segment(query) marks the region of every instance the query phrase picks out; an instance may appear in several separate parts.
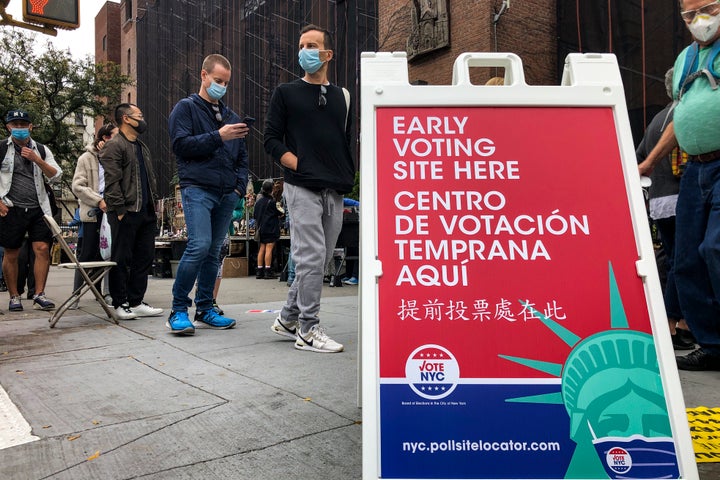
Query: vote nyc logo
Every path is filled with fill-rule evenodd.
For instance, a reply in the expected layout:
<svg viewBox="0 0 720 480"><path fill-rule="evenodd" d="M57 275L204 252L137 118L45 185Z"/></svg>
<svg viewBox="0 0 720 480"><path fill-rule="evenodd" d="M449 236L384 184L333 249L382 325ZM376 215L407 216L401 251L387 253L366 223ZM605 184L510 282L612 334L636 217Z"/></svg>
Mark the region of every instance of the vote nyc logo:
<svg viewBox="0 0 720 480"><path fill-rule="evenodd" d="M440 345L428 344L417 348L411 353L406 362L405 372L408 383L414 392L425 399L438 400L450 395L457 385L459 378L459 366L455 358L450 351Z"/></svg>

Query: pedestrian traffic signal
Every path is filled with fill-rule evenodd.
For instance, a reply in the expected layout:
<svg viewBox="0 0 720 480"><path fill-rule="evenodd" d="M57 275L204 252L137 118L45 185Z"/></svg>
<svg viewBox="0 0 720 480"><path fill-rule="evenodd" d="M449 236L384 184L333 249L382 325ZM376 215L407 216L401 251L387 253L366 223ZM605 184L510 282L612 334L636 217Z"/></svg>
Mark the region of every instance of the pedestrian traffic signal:
<svg viewBox="0 0 720 480"><path fill-rule="evenodd" d="M64 29L75 29L79 27L79 0L23 0L23 19L28 22L54 26Z"/></svg>

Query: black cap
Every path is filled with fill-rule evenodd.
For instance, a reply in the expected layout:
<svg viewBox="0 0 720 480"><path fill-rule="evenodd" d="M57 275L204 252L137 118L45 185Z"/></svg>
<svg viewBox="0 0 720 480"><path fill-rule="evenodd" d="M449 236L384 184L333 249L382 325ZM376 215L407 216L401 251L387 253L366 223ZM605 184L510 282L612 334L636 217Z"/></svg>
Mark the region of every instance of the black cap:
<svg viewBox="0 0 720 480"><path fill-rule="evenodd" d="M7 124L13 121L24 121L32 124L30 116L27 112L20 110L10 110L7 114L5 119L5 123Z"/></svg>

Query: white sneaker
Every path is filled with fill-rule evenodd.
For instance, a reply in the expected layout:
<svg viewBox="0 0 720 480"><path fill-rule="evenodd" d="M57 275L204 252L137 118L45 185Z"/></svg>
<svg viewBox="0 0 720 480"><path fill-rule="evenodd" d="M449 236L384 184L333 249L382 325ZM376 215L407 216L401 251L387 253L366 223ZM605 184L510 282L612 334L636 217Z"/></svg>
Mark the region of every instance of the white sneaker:
<svg viewBox="0 0 720 480"><path fill-rule="evenodd" d="M315 324L306 334L302 334L298 328L295 348L301 350L307 350L320 353L337 353L343 351L344 346L333 340L325 333L324 329Z"/></svg>
<svg viewBox="0 0 720 480"><path fill-rule="evenodd" d="M125 303L115 309L115 316L120 320L129 320L137 318L137 314L132 311L128 303Z"/></svg>
<svg viewBox="0 0 720 480"><path fill-rule="evenodd" d="M138 306L130 307L131 311L136 314L137 317L146 317L157 316L162 315L164 310L160 308L153 307L142 301Z"/></svg>
<svg viewBox="0 0 720 480"><path fill-rule="evenodd" d="M297 336L297 322L287 325L282 323L280 314L278 316L271 327L271 331L279 335L295 340Z"/></svg>

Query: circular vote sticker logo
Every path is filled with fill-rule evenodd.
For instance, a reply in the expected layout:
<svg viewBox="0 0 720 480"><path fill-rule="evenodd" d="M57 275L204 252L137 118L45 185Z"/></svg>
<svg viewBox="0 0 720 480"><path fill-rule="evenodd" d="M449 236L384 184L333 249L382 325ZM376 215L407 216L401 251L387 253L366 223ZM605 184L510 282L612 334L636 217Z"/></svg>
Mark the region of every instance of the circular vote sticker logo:
<svg viewBox="0 0 720 480"><path fill-rule="evenodd" d="M612 447L606 455L606 461L611 470L619 474L627 473L632 466L632 458L628 451L620 447Z"/></svg>
<svg viewBox="0 0 720 480"><path fill-rule="evenodd" d="M459 378L459 366L457 361L450 351L439 345L428 344L417 348L411 353L406 362L405 373L409 385L415 393L424 398L434 400L441 399L449 395L456 388Z"/></svg>

